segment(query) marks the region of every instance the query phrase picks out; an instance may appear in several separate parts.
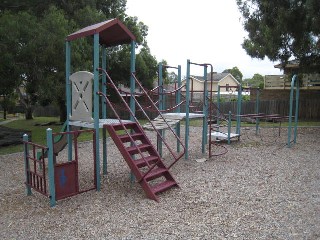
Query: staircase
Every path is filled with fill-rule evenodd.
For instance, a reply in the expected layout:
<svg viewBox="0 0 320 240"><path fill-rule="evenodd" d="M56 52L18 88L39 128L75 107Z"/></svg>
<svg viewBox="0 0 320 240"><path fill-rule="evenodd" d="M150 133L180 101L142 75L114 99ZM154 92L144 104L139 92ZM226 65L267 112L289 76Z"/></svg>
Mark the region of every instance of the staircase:
<svg viewBox="0 0 320 240"><path fill-rule="evenodd" d="M134 175L145 192L148 198L158 201L157 193L163 192L173 187L179 187L178 185L163 162L159 154L150 141L141 126L135 122L123 123L121 120L119 123L106 125L104 127L106 128Z"/></svg>

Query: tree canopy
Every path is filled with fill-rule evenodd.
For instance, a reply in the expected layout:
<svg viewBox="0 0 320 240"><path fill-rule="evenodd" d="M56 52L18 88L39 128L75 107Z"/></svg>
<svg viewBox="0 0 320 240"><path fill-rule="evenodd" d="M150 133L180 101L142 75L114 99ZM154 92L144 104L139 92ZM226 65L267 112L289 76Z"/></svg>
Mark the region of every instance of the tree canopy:
<svg viewBox="0 0 320 240"><path fill-rule="evenodd" d="M247 54L254 58L264 59L266 57L273 61L279 61L284 64L293 59L298 60L300 64L300 69L305 72L310 72L319 71L320 61L320 0L284 0L280 1L260 0L251 0L247 1L241 0L237 0L238 7L243 17L243 22L244 28L248 33L248 37L244 39L242 46L246 50Z"/></svg>
<svg viewBox="0 0 320 240"><path fill-rule="evenodd" d="M247 85L249 86L247 87L258 88L263 89L264 87L264 78L261 74L257 73L255 73L252 78L245 79L243 80L246 84Z"/></svg>
<svg viewBox="0 0 320 240"><path fill-rule="evenodd" d="M26 118L32 118L32 109L35 104L43 104L56 103L60 108L62 121L65 116L65 94L60 94L65 92L65 39L67 35L89 25L113 18L118 18L125 24L136 37L137 46L140 50L136 58L136 67L139 79L146 87L151 88L157 75L157 61L151 53L146 40L148 28L143 22L139 22L137 18L126 15L126 0L72 0L68 1L60 0L30 0L20 1L14 0L0 2L0 50L1 54L0 63L0 95L9 95L15 90L20 90L20 100L26 110ZM116 82L126 82L130 75L130 46L108 48L108 70ZM81 70L92 70L92 38L75 40L72 45L72 66L74 71Z"/></svg>
<svg viewBox="0 0 320 240"><path fill-rule="evenodd" d="M236 67L234 67L231 69L226 69L222 72L225 73L230 73L241 85L242 81L243 75L241 71L240 71L238 67L234 66Z"/></svg>

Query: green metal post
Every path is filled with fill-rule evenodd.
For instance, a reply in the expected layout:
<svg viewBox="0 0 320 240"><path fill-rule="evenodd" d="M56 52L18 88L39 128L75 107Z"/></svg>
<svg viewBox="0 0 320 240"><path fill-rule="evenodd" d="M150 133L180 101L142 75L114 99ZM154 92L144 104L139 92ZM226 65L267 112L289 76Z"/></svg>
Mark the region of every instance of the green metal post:
<svg viewBox="0 0 320 240"><path fill-rule="evenodd" d="M259 89L257 89L256 100L256 114L259 114L259 101L260 93ZM258 135L259 127L259 118L256 118L256 135Z"/></svg>
<svg viewBox="0 0 320 240"><path fill-rule="evenodd" d="M207 122L208 116L208 87L207 70L207 65L205 65L204 68L204 77L203 75L204 83L204 87L203 112L204 115L203 120L202 140L202 152L204 155L205 151L205 146L207 143L207 138L208 126Z"/></svg>
<svg viewBox="0 0 320 240"><path fill-rule="evenodd" d="M296 143L297 130L298 118L298 113L299 107L298 109L299 99L299 82L297 79L297 75L294 75L291 82L290 99L289 119L288 132L288 140L287 144L290 149L291 145L291 140L292 122L293 103L293 94L295 85L296 83L296 100L295 105L296 103L295 114L295 119L294 138L294 143Z"/></svg>
<svg viewBox="0 0 320 240"><path fill-rule="evenodd" d="M66 130L69 131L71 130L69 124L71 112L72 97L71 92L71 83L69 78L71 74L71 43L68 41L66 41L66 85L66 90L67 110L67 125ZM72 140L72 136L67 136L68 148L68 160L71 161L72 159L72 143L71 145Z"/></svg>
<svg viewBox="0 0 320 240"><path fill-rule="evenodd" d="M135 62L136 58L135 51L135 41L131 41L131 46L130 65L130 94L131 92L130 101L130 107L131 111L135 114L135 108L136 110L134 98L135 90L135 80L132 74L135 73ZM130 181L132 184L135 180L134 174L131 171L130 177ZM133 121L134 121L134 117L130 115L130 120ZM133 143L132 144L133 146Z"/></svg>
<svg viewBox="0 0 320 240"><path fill-rule="evenodd" d="M94 75L94 124L96 140L96 175L97 191L100 191L100 165L99 136L99 96L97 93L99 90L99 70L98 72L99 64L99 34L97 33L95 34L94 35L94 57L93 61Z"/></svg>
<svg viewBox="0 0 320 240"><path fill-rule="evenodd" d="M298 120L299 104L299 90L300 92L299 86L299 82L300 81L296 80L296 102L295 117L294 133L294 143L296 143L297 135L297 130Z"/></svg>
<svg viewBox="0 0 320 240"><path fill-rule="evenodd" d="M135 102L133 96L134 98L135 86L135 80L131 74L130 77L130 90L131 94L130 101L130 107L131 111L135 114ZM133 40L131 43L131 52L130 71L131 73L135 73L135 43ZM133 115L132 117L130 114L130 120L134 121Z"/></svg>
<svg viewBox="0 0 320 240"><path fill-rule="evenodd" d="M242 95L242 88L241 84L239 84L238 93L237 109L237 120L236 133L239 134L240 134L241 116L240 117L241 113Z"/></svg>
<svg viewBox="0 0 320 240"><path fill-rule="evenodd" d="M188 148L189 144L188 139L189 141L189 106L190 102L189 104L190 95L189 97L190 91L190 61L188 58L187 62L187 66L186 83L186 111L185 128L185 149L186 147L185 159L187 160L189 155L188 152Z"/></svg>
<svg viewBox="0 0 320 240"><path fill-rule="evenodd" d="M164 110L164 105L163 88L163 82L162 71L163 73L162 68L163 68L162 63L159 63L158 68L159 80L158 84L159 84L158 92L159 90L159 108L160 110Z"/></svg>
<svg viewBox="0 0 320 240"><path fill-rule="evenodd" d="M163 68L162 63L159 63L158 68L159 80L158 84L159 84L158 92L159 90L159 108L160 110L164 110L164 97L163 92L164 94L163 83L163 79L162 75L163 71L162 72ZM157 149L159 153L159 154L162 158L162 141L160 137L158 135L157 137ZM164 137L164 130L159 130L159 132L161 135L161 137Z"/></svg>
<svg viewBox="0 0 320 240"><path fill-rule="evenodd" d="M104 128L102 129L103 139L102 137L103 145L103 174L106 175L107 173L107 146L106 129ZM107 70L107 62L106 47L104 46L102 46L102 68L106 70ZM106 101L103 97L102 104L102 118L105 119L107 118L107 108ZM106 74L102 74L102 91L106 96L107 91L106 78Z"/></svg>
<svg viewBox="0 0 320 240"><path fill-rule="evenodd" d="M29 148L27 144L24 144L24 154L25 170L26 184L28 184L30 183L29 174L28 176L28 171L30 168L28 159L29 153ZM28 185L26 185L26 189L27 195L31 195L32 194L31 187ZM23 135L23 140L24 142L28 142L29 141L28 139L28 135L26 134Z"/></svg>
<svg viewBox="0 0 320 240"><path fill-rule="evenodd" d="M228 142L229 146L231 142L230 138L231 132L231 111L229 111L228 118Z"/></svg>
<svg viewBox="0 0 320 240"><path fill-rule="evenodd" d="M219 131L220 119L219 120L220 110L220 85L218 85L217 101L217 131Z"/></svg>
<svg viewBox="0 0 320 240"><path fill-rule="evenodd" d="M55 190L54 171L54 160L53 147L54 149L53 142L52 129L48 128L46 131L47 138L48 156L48 169L49 187L50 201L50 205L51 207L55 206L56 202Z"/></svg>
<svg viewBox="0 0 320 240"><path fill-rule="evenodd" d="M178 80L177 78L178 84L178 90L181 87L181 65L178 65ZM179 90L178 91L176 95L176 105L180 103L181 101L181 90ZM181 125L180 121L179 121L176 126L176 133L179 138L180 138L180 131ZM177 152L180 152L180 146L181 148L179 140L177 140ZM179 105L176 110L177 113L179 113L181 112L181 108L180 105Z"/></svg>

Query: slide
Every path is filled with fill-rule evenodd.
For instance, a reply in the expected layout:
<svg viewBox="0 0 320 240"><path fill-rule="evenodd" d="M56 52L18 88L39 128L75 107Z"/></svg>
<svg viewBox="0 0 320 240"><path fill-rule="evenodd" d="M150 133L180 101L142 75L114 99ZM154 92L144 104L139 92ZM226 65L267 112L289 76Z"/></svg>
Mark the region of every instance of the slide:
<svg viewBox="0 0 320 240"><path fill-rule="evenodd" d="M60 152L64 149L67 144L67 138L68 134L61 134L59 135L54 137L54 150L53 150L55 155L57 156L59 152ZM62 127L60 131L61 132L65 132L67 129L67 123L65 122ZM81 129L81 127L75 126L69 126L71 127L71 131L76 131ZM44 158L47 158L48 151L45 151L44 156ZM39 159L41 158L41 154L39 151L39 156L38 154L37 159Z"/></svg>

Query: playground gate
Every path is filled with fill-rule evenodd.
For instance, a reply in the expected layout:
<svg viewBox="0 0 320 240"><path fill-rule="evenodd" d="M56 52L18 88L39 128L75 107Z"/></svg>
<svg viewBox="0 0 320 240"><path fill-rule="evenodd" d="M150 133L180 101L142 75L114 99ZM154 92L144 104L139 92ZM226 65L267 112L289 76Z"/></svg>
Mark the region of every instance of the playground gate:
<svg viewBox="0 0 320 240"><path fill-rule="evenodd" d="M95 130L82 130L66 132L52 133L52 129L47 129L47 146L45 146L34 143L28 141L28 136L24 135L25 167L27 195L32 195L31 189L32 189L50 198L50 202L51 206L54 206L56 201L82 193L91 190L96 189L95 164L96 166L95 145ZM79 159L78 138L81 133L92 133L93 137L92 151L93 155L93 170L92 180L94 184L93 186L80 187L79 180ZM57 158L59 153L62 150L57 151L61 144L63 144L66 150L68 157L61 157ZM71 144L67 145L67 137L71 140ZM54 139L59 139L58 141Z"/></svg>

